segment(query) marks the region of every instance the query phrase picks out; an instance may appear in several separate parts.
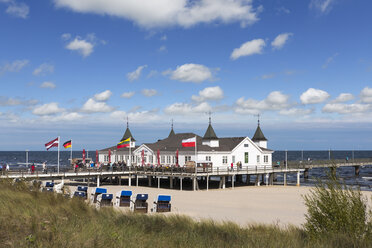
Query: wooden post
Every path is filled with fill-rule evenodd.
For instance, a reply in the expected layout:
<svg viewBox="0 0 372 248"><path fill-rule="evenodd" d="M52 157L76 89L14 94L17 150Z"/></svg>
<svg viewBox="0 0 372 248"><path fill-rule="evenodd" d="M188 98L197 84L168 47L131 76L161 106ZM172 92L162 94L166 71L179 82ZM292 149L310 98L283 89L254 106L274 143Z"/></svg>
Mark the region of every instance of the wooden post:
<svg viewBox="0 0 372 248"><path fill-rule="evenodd" d="M287 186L287 173L284 173L283 176L284 186Z"/></svg>
<svg viewBox="0 0 372 248"><path fill-rule="evenodd" d="M297 174L297 186L300 186L300 171L298 171Z"/></svg>
<svg viewBox="0 0 372 248"><path fill-rule="evenodd" d="M90 187L90 178L88 176L87 181L87 186Z"/></svg>
<svg viewBox="0 0 372 248"><path fill-rule="evenodd" d="M97 176L97 187L100 187L100 176Z"/></svg>
<svg viewBox="0 0 372 248"><path fill-rule="evenodd" d="M249 186L250 182L250 176L248 173L246 176L246 184L248 184Z"/></svg>
<svg viewBox="0 0 372 248"><path fill-rule="evenodd" d="M148 176L148 186L151 187L152 179L152 177L150 176Z"/></svg>
<svg viewBox="0 0 372 248"><path fill-rule="evenodd" d="M231 176L232 188L234 188L234 175Z"/></svg>
<svg viewBox="0 0 372 248"><path fill-rule="evenodd" d="M129 174L128 181L128 186L131 187L131 174Z"/></svg>
<svg viewBox="0 0 372 248"><path fill-rule="evenodd" d="M182 182L183 178L181 176L180 178L180 189L182 192Z"/></svg>
<svg viewBox="0 0 372 248"><path fill-rule="evenodd" d="M226 187L226 176L223 176L222 179L222 189L225 189Z"/></svg>
<svg viewBox="0 0 372 248"><path fill-rule="evenodd" d="M136 187L138 187L138 173L136 176Z"/></svg>
<svg viewBox="0 0 372 248"><path fill-rule="evenodd" d="M118 184L121 185L121 176L118 176L118 180L119 180Z"/></svg>
<svg viewBox="0 0 372 248"><path fill-rule="evenodd" d="M173 177L171 175L170 180L170 188L173 189Z"/></svg>
<svg viewBox="0 0 372 248"><path fill-rule="evenodd" d="M209 189L209 176L208 174L206 180L207 178L206 182L207 180L207 192Z"/></svg>

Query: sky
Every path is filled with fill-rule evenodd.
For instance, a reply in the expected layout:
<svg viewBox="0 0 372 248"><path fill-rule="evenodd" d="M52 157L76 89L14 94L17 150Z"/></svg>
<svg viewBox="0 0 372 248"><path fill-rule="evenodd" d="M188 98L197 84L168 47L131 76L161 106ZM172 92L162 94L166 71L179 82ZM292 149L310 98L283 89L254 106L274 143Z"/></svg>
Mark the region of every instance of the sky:
<svg viewBox="0 0 372 248"><path fill-rule="evenodd" d="M72 139L74 149L102 149L116 144L121 138L128 122L136 143L151 142L167 137L173 120L175 132L191 132L202 136L207 128L209 115L218 137L254 136L259 113L261 127L268 141L268 147L275 150L372 149L372 49L372 35L370 31L372 2L345 0L305 0L301 1L261 0L54 0L46 1L0 0L0 150L44 150L44 144L60 135L62 142Z"/></svg>

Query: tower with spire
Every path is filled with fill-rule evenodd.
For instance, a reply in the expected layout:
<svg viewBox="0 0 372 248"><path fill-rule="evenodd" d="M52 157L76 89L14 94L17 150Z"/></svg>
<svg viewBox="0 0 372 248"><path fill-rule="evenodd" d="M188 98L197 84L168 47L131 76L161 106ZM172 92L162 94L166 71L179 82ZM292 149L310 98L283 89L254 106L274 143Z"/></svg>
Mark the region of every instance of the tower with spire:
<svg viewBox="0 0 372 248"><path fill-rule="evenodd" d="M219 147L219 140L211 124L211 112L209 112L209 124L207 129L203 137L202 142L203 145L207 145L211 147Z"/></svg>
<svg viewBox="0 0 372 248"><path fill-rule="evenodd" d="M131 147L135 147L135 141L136 141L133 136L129 128L129 121L127 116L127 127L125 132L121 140L119 141L122 141L128 139L130 137L131 139L130 147L131 145Z"/></svg>
<svg viewBox="0 0 372 248"><path fill-rule="evenodd" d="M171 121L171 130L168 136L168 138L174 136L175 134L173 127L173 118Z"/></svg>
<svg viewBox="0 0 372 248"><path fill-rule="evenodd" d="M258 119L258 123L257 128L252 139L252 141L260 147L263 148L267 148L267 140L262 131L260 127L260 116L258 113L257 117Z"/></svg>

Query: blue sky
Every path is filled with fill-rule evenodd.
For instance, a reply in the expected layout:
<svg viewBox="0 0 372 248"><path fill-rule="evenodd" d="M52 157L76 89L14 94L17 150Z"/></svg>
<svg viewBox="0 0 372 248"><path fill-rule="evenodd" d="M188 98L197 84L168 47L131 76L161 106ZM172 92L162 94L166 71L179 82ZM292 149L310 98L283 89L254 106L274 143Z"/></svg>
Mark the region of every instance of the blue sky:
<svg viewBox="0 0 372 248"><path fill-rule="evenodd" d="M43 144L59 135L65 140L73 139L75 149L100 149L118 142L125 129L127 116L133 134L139 143L156 141L169 133L171 119L174 119L175 132L194 132L203 136L208 123L208 112L212 112L213 125L218 136L253 136L257 123L257 114L261 114L261 126L269 141L269 147L275 149L371 149L372 71L372 33L367 30L372 18L369 13L372 5L369 1L331 0L282 1L238 0L157 0L136 1L90 0L62 0L40 1L0 0L0 150L43 150Z"/></svg>

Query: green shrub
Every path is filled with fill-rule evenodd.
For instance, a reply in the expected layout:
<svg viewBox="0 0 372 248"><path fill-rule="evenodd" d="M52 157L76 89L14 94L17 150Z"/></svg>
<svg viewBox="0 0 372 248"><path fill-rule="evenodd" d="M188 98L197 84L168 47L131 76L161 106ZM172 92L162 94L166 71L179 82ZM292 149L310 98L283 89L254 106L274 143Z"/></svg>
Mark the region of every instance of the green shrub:
<svg viewBox="0 0 372 248"><path fill-rule="evenodd" d="M318 183L309 195L304 195L305 204L307 208L306 221L304 228L310 238L326 239L330 240L337 236L342 237L350 238L350 240L365 240L371 238L371 224L370 215L367 208L367 199L362 194L359 188L354 189L339 182L334 173L329 173L330 178L327 182L318 181Z"/></svg>

